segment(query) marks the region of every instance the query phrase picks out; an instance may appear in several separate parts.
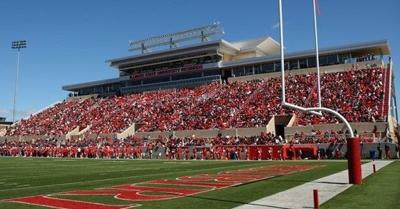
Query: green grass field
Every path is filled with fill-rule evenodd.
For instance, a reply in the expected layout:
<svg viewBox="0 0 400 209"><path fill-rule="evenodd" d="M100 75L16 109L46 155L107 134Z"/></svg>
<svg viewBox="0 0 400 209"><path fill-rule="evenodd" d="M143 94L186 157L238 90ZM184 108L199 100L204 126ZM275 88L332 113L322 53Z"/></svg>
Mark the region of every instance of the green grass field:
<svg viewBox="0 0 400 209"><path fill-rule="evenodd" d="M231 208L292 187L346 169L346 161L224 161L172 161L140 160L82 160L19 158L0 158L0 200L43 194L43 195L69 191L91 189L112 186L127 183L135 183L158 179L173 179L180 176L200 174L213 174L223 171L227 171L265 166L277 164L294 165L302 165L309 164L319 166L311 170L276 177L269 179L199 194L192 196L163 201L135 202L141 204L140 209L175 208L183 209L192 208L198 209L203 208ZM400 163L396 162L387 167L378 175L369 177L364 185L360 187L353 187L322 207L329 208L336 208L344 201L348 201L349 195L356 196L358 201L362 201L362 196L358 197L360 192L372 195L377 188L376 193L382 193L383 188L379 189L382 183L387 183L383 179L387 179L396 182L398 186L393 190L388 190L400 196L398 190L400 183L399 175L393 176L400 171ZM108 204L133 204L131 202L115 199L111 196L64 196L63 199L69 199ZM0 209L31 208L43 208L43 207L4 202L0 202ZM387 199L391 204L398 203L398 200ZM353 204L345 208L355 208Z"/></svg>
<svg viewBox="0 0 400 209"><path fill-rule="evenodd" d="M368 176L367 178L363 180L363 184L360 186L353 186L344 192L322 205L321 209L339 209L358 208L362 209L366 208L375 209L393 209L400 208L400 161L396 161L381 170L379 170L376 174Z"/></svg>

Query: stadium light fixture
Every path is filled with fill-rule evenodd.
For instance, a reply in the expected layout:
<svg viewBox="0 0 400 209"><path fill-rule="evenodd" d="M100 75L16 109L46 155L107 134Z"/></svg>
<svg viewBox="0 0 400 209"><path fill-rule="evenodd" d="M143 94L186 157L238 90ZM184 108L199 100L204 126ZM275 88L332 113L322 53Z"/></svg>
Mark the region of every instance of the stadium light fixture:
<svg viewBox="0 0 400 209"><path fill-rule="evenodd" d="M196 39L200 39L202 43L203 42L208 41L209 37L220 34L224 34L223 30L219 22L215 22L212 24L208 25L183 31L156 36L141 40L137 41L129 41L129 51L134 51L141 50L142 54L146 52L150 49L156 47L169 45L171 49L172 48L176 48L180 42L184 42Z"/></svg>
<svg viewBox="0 0 400 209"><path fill-rule="evenodd" d="M350 124L345 117L338 112L332 109L324 107L310 107L310 108L298 106L298 105L286 102L285 91L285 76L284 53L283 17L282 6L282 0L278 0L279 7L280 35L280 43L281 63L282 101L282 106L285 107L294 109L299 111L313 114L321 116L321 112L327 112L334 115L340 119L345 125L349 132L350 137L347 139L348 159L348 168L349 184L361 184L362 182L361 168L360 145L360 139L355 137L353 130ZM316 26L315 7L315 0L312 0L314 9L314 26ZM318 48L318 42L316 39L316 48ZM319 63L317 63L317 70L319 70ZM317 76L320 77L319 71ZM316 32L316 28L314 28L314 32ZM320 96L320 88L318 93ZM318 78L318 82L321 80Z"/></svg>
<svg viewBox="0 0 400 209"><path fill-rule="evenodd" d="M13 49L17 49L17 65L16 69L15 86L14 90L13 107L13 123L15 123L16 119L16 105L18 86L19 75L20 61L20 51L22 48L26 48L26 40L20 40L16 41L13 41L11 45L12 50Z"/></svg>

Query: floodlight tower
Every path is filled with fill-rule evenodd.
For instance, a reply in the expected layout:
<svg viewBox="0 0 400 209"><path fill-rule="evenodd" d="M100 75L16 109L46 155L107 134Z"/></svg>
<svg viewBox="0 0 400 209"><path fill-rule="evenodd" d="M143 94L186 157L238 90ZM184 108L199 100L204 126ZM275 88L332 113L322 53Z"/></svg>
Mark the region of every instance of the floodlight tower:
<svg viewBox="0 0 400 209"><path fill-rule="evenodd" d="M13 123L15 123L16 117L16 105L17 91L19 76L20 55L20 51L22 48L26 48L26 40L19 40L17 41L13 41L11 47L13 49L17 49L17 65L16 69L15 86L14 92L13 107Z"/></svg>
<svg viewBox="0 0 400 209"><path fill-rule="evenodd" d="M282 102L282 107L286 107L307 113L321 116L323 114L320 112L326 112L331 114L339 118L345 125L349 133L349 137L347 139L347 147L348 169L349 184L362 184L361 161L360 138L354 136L353 130L350 124L345 117L338 112L332 109L320 106L321 104L321 99L320 86L318 89L319 102L319 107L302 107L292 103L286 102L285 79L284 50L284 30L282 6L282 0L278 0L279 11L280 41L281 68ZM318 44L316 22L316 14L315 16L316 7L315 0L313 0L314 22L315 41L316 47L316 53L318 57ZM319 63L317 63L317 70L318 82L317 84L319 87L320 83Z"/></svg>
<svg viewBox="0 0 400 209"><path fill-rule="evenodd" d="M129 41L129 51L135 51L140 50L142 54L143 54L149 51L153 48L169 45L169 48L177 48L179 43L199 39L203 42L208 41L209 37L211 37L215 35L224 34L223 30L219 22L214 22L212 24L183 31L172 33L165 34L148 38L143 40L135 41Z"/></svg>

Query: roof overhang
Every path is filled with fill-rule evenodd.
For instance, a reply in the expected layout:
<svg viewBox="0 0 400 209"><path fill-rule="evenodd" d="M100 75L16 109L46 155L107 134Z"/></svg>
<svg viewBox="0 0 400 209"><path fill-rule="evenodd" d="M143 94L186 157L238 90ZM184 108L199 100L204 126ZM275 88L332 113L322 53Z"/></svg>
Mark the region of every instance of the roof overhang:
<svg viewBox="0 0 400 209"><path fill-rule="evenodd" d="M188 46L171 49L167 49L155 52L153 52L131 56L114 59L109 60L105 61L110 64L110 66L114 67L119 68L125 65L139 65L144 63L155 62L162 59L173 59L177 57L185 55L186 56L191 54L206 53L216 53L221 43L221 40L217 40L215 41L211 41L192 45Z"/></svg>
<svg viewBox="0 0 400 209"><path fill-rule="evenodd" d="M270 55L275 54L279 52L280 46L280 44L272 38L268 36L269 37L262 37L235 42L232 43L232 45L239 49L241 53L250 52L257 52L266 55Z"/></svg>
<svg viewBox="0 0 400 209"><path fill-rule="evenodd" d="M344 53L348 52L359 53L369 53L377 55L379 54L388 55L390 54L390 48L387 40L379 40L377 41L365 42L345 45L334 47L321 48L319 51L320 56L322 56L337 53ZM237 66L239 65L254 64L273 61L280 60L280 54L276 54L274 55L249 58L242 59L240 60L228 61L220 62L220 68ZM285 53L285 59L302 58L313 56L315 56L315 50L306 50L304 51L295 52L289 53Z"/></svg>
<svg viewBox="0 0 400 209"><path fill-rule="evenodd" d="M183 56L198 55L199 53L210 54L223 53L221 54L237 55L245 52L254 51L266 55L276 54L279 50L279 43L270 37L262 37L260 38L252 39L236 42L229 42L224 39L205 42L177 48L170 49L166 49L159 51L142 54L107 60L106 62L110 64L110 66L120 69L132 66L139 66L145 64L153 63L157 63L161 60L171 60L179 58Z"/></svg>
<svg viewBox="0 0 400 209"><path fill-rule="evenodd" d="M122 82L120 81L125 81L130 79L130 77L129 76L126 76L117 78L101 80L95 81L82 83L76 84L66 85L62 87L63 90L70 91L75 91L84 88L98 86L109 84L114 84Z"/></svg>

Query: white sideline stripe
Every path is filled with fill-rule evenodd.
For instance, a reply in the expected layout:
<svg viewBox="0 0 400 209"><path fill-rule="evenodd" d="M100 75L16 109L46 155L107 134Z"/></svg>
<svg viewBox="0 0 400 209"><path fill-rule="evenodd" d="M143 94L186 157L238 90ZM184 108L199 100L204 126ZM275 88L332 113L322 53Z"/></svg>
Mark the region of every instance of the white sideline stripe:
<svg viewBox="0 0 400 209"><path fill-rule="evenodd" d="M352 185L348 183L348 172L349 171L345 170L340 172L294 187L285 191L274 194L260 199L247 204L242 205L234 208L235 209L296 209L313 208L313 189L319 189L319 203L322 204L342 192L351 187ZM366 163L362 165L362 177L364 178L368 176L373 173L373 164L377 165L376 166L376 170L379 170L394 161L371 161L373 162Z"/></svg>

